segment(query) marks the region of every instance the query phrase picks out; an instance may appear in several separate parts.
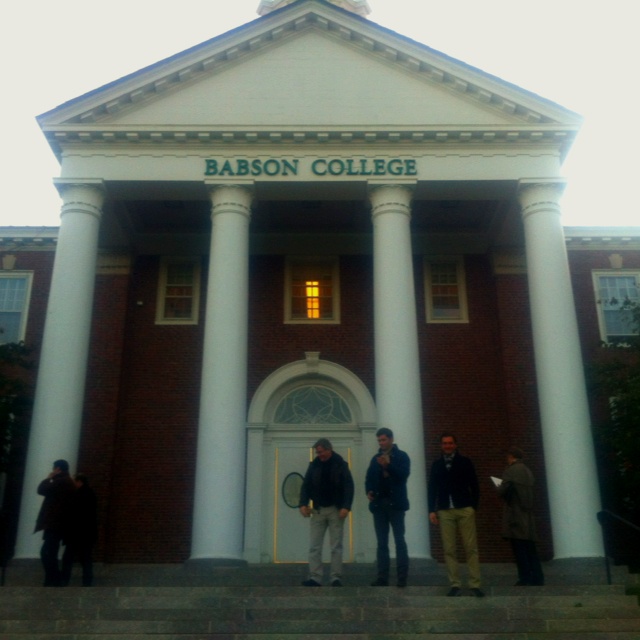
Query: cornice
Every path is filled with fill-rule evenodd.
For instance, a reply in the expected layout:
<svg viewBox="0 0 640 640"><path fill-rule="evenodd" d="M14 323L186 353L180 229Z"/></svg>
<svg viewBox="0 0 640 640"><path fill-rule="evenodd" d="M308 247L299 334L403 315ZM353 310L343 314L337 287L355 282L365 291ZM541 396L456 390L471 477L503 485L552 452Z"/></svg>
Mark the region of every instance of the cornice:
<svg viewBox="0 0 640 640"><path fill-rule="evenodd" d="M0 227L0 252L18 252L24 250L54 250L57 244L59 227Z"/></svg>
<svg viewBox="0 0 640 640"><path fill-rule="evenodd" d="M449 143L490 144L549 144L563 148L570 147L579 129L555 125L530 125L515 127L507 125L493 126L430 126L387 128L383 130L367 127L350 128L342 127L331 130L325 127L261 129L256 128L187 126L180 127L85 125L67 124L42 128L55 153L59 155L65 145L81 143L86 144L103 143L117 145L142 143L160 145L237 145L324 144L423 144L440 145Z"/></svg>
<svg viewBox="0 0 640 640"><path fill-rule="evenodd" d="M602 250L629 250L636 251L640 250L640 227L564 227L565 243L569 251Z"/></svg>

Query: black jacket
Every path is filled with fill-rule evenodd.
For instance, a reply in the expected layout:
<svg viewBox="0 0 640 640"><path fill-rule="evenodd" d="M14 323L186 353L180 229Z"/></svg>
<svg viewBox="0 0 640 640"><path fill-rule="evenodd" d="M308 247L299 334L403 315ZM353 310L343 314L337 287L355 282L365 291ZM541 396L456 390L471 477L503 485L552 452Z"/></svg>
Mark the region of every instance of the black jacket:
<svg viewBox="0 0 640 640"><path fill-rule="evenodd" d="M389 475L390 507L395 510L409 511L409 503L407 493L407 480L410 474L410 459L408 455L394 444L390 454L390 463L386 469ZM375 459L383 452L380 450L371 460L366 474L365 487L366 493L373 492L375 497L369 504L369 509L373 512L379 505L378 499L383 476L383 469Z"/></svg>
<svg viewBox="0 0 640 640"><path fill-rule="evenodd" d="M309 465L301 489L299 506L307 506L312 499L317 509L322 493L323 465L329 465L329 478L330 486L328 490L331 496L333 504L337 509L346 509L351 510L354 494L354 485L351 473L345 460L334 451L328 461L324 463L316 457Z"/></svg>
<svg viewBox="0 0 640 640"><path fill-rule="evenodd" d="M479 485L475 469L472 461L456 452L452 462L451 469L447 470L443 456L432 464L428 488L428 507L429 513L450 508L450 496L452 500L454 508L464 508L470 506L477 510L479 502Z"/></svg>

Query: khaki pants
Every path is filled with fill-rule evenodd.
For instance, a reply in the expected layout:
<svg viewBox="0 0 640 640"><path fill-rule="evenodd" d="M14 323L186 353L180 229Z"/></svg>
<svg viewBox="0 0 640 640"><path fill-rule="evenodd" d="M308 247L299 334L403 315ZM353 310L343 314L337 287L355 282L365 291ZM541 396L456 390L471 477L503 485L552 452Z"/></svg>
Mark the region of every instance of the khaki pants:
<svg viewBox="0 0 640 640"><path fill-rule="evenodd" d="M309 565L309 578L321 583L323 574L322 559L322 552L325 533L329 531L329 545L331 554L330 565L330 580L341 579L342 571L343 533L345 519L340 519L338 508L333 507L323 507L313 510L311 515L310 530Z"/></svg>
<svg viewBox="0 0 640 640"><path fill-rule="evenodd" d="M459 532L465 553L469 573L468 586L472 588L479 588L481 584L480 570L475 518L475 511L471 506L466 508L441 510L437 512L439 521L449 582L452 587L461 587L461 582L459 574L459 565L457 560L456 547L457 532Z"/></svg>

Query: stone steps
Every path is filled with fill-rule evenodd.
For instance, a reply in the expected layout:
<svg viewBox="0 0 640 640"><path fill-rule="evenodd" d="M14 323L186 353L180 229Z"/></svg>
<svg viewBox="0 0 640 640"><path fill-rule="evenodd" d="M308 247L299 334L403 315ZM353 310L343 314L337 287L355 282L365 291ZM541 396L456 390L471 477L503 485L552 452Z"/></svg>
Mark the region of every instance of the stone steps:
<svg viewBox="0 0 640 640"><path fill-rule="evenodd" d="M640 608L636 597L625 595L626 585L635 578L616 567L616 585L603 584L601 564L567 566L557 562L545 567L548 585L541 587L513 587L513 566L483 566L486 597L447 598L442 568L434 563L415 567L408 588L366 586L371 577L371 567L349 566L345 571L345 587L306 588L297 586L305 571L305 566L224 567L189 570L182 566L97 567L96 587L45 588L33 585L41 578L37 565L12 571L5 587L0 588L0 640L223 640L419 640L423 638L446 640L640 640Z"/></svg>

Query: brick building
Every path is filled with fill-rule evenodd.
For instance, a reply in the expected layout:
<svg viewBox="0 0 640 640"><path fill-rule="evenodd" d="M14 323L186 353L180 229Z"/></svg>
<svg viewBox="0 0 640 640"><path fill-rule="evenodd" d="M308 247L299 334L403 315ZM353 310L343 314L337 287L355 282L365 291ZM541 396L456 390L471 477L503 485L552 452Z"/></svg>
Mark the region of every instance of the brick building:
<svg viewBox="0 0 640 640"><path fill-rule="evenodd" d="M636 286L640 272L640 230L563 230L560 220L561 164L581 123L577 114L368 21L365 0L262 1L257 20L64 104L38 119L62 167L57 183L63 200L60 229L2 229L3 251L16 257L0 274L6 292L18 290L25 306L10 307L6 293L0 318L13 324L13 337L37 346L38 376L22 501L16 557L37 557L39 540L30 533L39 503L34 489L55 458L63 457L92 478L101 502L100 558L110 562L292 562L306 559L306 525L295 508L296 487L316 437L327 436L350 462L359 490L349 524L348 559L366 563L375 557L375 538L362 487L379 426L393 427L397 443L412 456L407 537L412 557L441 557L438 533L427 526L426 477L442 430L456 431L462 451L474 458L483 487L479 523L481 556L484 561L510 560L510 551L497 534L501 507L488 480L504 469L503 449L512 443L523 447L540 484L539 516L544 557L583 557L603 555L595 515L600 505L582 361L602 338L624 330L598 299Z"/></svg>

